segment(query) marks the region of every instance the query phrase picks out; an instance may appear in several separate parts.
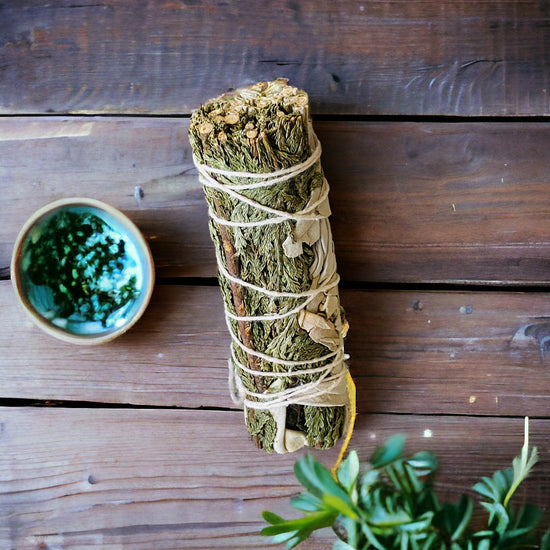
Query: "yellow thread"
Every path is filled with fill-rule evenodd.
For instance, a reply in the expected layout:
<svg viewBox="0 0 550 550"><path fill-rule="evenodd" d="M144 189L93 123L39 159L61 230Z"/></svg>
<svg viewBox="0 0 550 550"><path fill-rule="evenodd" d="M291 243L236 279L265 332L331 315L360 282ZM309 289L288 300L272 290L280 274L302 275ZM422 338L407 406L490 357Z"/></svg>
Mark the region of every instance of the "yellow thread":
<svg viewBox="0 0 550 550"><path fill-rule="evenodd" d="M349 401L349 419L347 432L342 445L339 455L335 464L331 470L334 479L337 479L336 473L343 460L351 439L354 429L355 422L357 414L356 403L356 387L352 377L348 369L346 377Z"/></svg>

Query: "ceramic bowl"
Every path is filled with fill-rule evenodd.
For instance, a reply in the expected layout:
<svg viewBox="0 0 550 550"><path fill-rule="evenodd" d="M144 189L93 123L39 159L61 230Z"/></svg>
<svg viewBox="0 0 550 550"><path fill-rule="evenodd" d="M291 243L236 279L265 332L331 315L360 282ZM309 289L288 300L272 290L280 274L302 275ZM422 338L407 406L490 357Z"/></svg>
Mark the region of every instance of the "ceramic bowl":
<svg viewBox="0 0 550 550"><path fill-rule="evenodd" d="M154 286L154 265L148 244L139 230L129 218L114 207L93 199L85 198L71 198L53 202L36 211L25 224L18 235L14 248L11 265L11 280L20 302L35 324L49 334L65 341L81 344L97 344L109 341L128 330L141 316L148 305Z"/></svg>

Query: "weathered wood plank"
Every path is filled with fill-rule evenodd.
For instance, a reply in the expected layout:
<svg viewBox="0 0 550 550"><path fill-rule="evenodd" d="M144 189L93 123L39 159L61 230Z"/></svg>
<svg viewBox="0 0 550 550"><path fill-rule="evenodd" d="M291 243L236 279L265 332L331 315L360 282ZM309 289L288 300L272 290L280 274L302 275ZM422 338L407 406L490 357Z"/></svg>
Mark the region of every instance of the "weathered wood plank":
<svg viewBox="0 0 550 550"><path fill-rule="evenodd" d="M378 123L318 122L315 126L324 147L322 162L331 186L332 221L340 274L346 280L388 282L480 282L518 284L546 284L550 282L550 198L548 192L550 171L545 152L550 149L550 128L543 123ZM205 201L192 163L185 119L57 118L15 118L0 119L0 191L2 198L0 233L0 275L7 276L12 247L19 229L35 209L52 200L73 195L91 196L115 205L133 218L149 239L159 276L215 276L216 263L208 231Z"/></svg>
<svg viewBox="0 0 550 550"><path fill-rule="evenodd" d="M188 121L177 119L102 119L52 117L23 119L0 119L0 155L2 159L0 188L5 202L1 212L0 247L0 274L7 275L12 248L18 231L32 212L42 205L59 198L74 196L88 196L102 200L124 210L141 228L150 242L158 272L162 274L214 275L215 261L208 234L205 201L193 167L187 135ZM186 265L185 270L174 269L174 265Z"/></svg>
<svg viewBox="0 0 550 550"><path fill-rule="evenodd" d="M401 413L539 416L548 418L548 401L550 397L550 369L545 347L550 333L550 296L544 293L468 292L445 293L432 292L358 291L344 290L341 295L351 326L345 349L351 356L351 370L358 386L359 409L361 413L390 412ZM158 286L145 316L130 332L111 343L91 348L76 346L52 339L31 325L17 304L9 282L0 282L0 309L4 318L10 319L10 330L0 332L0 397L51 400L67 400L183 407L234 407L227 388L227 364L229 337L224 323L219 288L212 287Z"/></svg>
<svg viewBox="0 0 550 550"><path fill-rule="evenodd" d="M352 356L351 367L357 381L360 410L447 414L536 415L547 416L550 384L547 351L547 336L550 330L548 319L550 296L545 293L526 294L499 292L448 293L428 292L344 292L342 300L349 313L351 327L348 348Z"/></svg>
<svg viewBox="0 0 550 550"><path fill-rule="evenodd" d="M0 439L0 477L3 494L0 505L0 547L20 550L42 548L178 548L257 548L263 540L259 535L262 523L260 513L263 507L285 502L298 489L291 475L292 457L280 459L258 452L238 427L242 420L241 413L86 409L24 409L0 409L1 434Z"/></svg>
<svg viewBox="0 0 550 550"><path fill-rule="evenodd" d="M3 318L10 319L10 331L3 331L0 337L0 392L2 397L37 399L66 399L70 400L189 407L212 406L233 407L227 391L227 364L229 340L223 316L221 297L218 288L166 286L157 286L147 311L133 329L107 346L74 346L54 339L35 328L17 303L8 280L0 283L0 308Z"/></svg>
<svg viewBox="0 0 550 550"><path fill-rule="evenodd" d="M550 178L543 152L550 134L545 126L537 124L394 124L328 123L320 126L327 176L332 186L331 205L335 214L332 219L339 265L344 279L372 281L530 283L549 281L549 241L547 237L550 227L547 185Z"/></svg>
<svg viewBox="0 0 550 550"><path fill-rule="evenodd" d="M268 541L258 534L264 524L260 516L262 509L270 509L288 517L294 514L287 501L300 490L292 472L293 463L303 452L290 455L267 455L255 449L241 431L242 414L214 411L2 408L0 412L0 478L3 496L0 502L0 547L22 550L41 548L131 548L139 549L224 548L238 550L263 547ZM512 458L518 454L523 440L523 420L507 418L443 418L415 416L366 415L361 416L351 444L366 461L374 448L396 432L408 435L408 451L430 450L438 455L440 466L437 482L442 498L455 500L481 476L510 465ZM548 420L531 420L531 444L538 446L541 460L519 496L522 501L528 493L530 502L544 506L550 501L550 424ZM333 537L328 532L317 536L302 547L312 550L331 549ZM315 457L329 467L335 462L337 448L330 451L312 451Z"/></svg>
<svg viewBox="0 0 550 550"><path fill-rule="evenodd" d="M480 0L476 2L438 1L411 2L342 0L337 2L300 1L232 2L178 0L85 2L28 0L2 3L0 11L0 113L188 113L203 101L230 88L284 75L311 94L314 112L359 114L536 115L548 114L549 42L546 37L550 20L546 5L541 2Z"/></svg>

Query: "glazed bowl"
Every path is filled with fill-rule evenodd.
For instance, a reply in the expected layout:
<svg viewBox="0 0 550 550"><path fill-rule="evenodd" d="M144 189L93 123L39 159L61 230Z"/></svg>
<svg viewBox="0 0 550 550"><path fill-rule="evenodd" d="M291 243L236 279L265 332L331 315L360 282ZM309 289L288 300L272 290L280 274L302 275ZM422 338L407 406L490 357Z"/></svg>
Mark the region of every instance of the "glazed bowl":
<svg viewBox="0 0 550 550"><path fill-rule="evenodd" d="M37 210L23 226L15 242L11 265L11 279L18 299L34 323L50 335L65 341L80 344L98 344L110 341L125 332L138 321L147 307L153 290L155 275L153 261L148 244L137 226L124 214L115 208L98 200L86 198L70 198L53 202Z"/></svg>

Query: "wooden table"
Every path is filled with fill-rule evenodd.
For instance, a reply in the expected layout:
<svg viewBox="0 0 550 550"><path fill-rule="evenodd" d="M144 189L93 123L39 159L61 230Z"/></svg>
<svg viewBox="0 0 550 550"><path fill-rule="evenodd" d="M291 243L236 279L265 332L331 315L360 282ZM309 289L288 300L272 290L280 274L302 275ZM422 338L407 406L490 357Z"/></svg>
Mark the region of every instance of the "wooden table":
<svg viewBox="0 0 550 550"><path fill-rule="evenodd" d="M358 391L359 418L351 444L365 461L377 444L398 431L408 435L408 450L431 449L441 460L437 482L443 496L455 499L481 476L508 466L523 444L523 415L531 416L531 442L539 448L540 461L519 497L546 507L545 525L550 524L550 360L547 356L550 328L550 13L545 3L526 1L268 1L124 0L80 1L6 0L0 4L0 305L3 327L0 337L0 549L166 549L263 548L261 509L291 515L288 499L300 490L291 472L296 455L268 455L255 449L244 428L243 415L228 397L226 367L229 339L224 323L204 200L191 159L187 130L190 111L225 89L283 76L309 92L316 130L324 147L322 162L331 185L332 222L342 283L341 295L351 326L346 345ZM157 268L157 286L145 317L127 334L101 347L81 347L59 342L34 328L17 304L8 274L11 252L18 230L34 210L50 201L71 196L95 197L123 210L139 225L150 243ZM302 547L319 550L331 548L333 537L326 532ZM333 465L338 449L313 453L324 465Z"/></svg>

